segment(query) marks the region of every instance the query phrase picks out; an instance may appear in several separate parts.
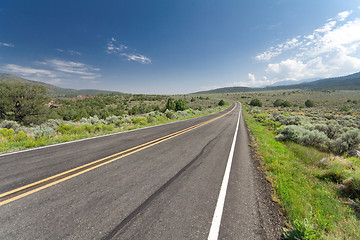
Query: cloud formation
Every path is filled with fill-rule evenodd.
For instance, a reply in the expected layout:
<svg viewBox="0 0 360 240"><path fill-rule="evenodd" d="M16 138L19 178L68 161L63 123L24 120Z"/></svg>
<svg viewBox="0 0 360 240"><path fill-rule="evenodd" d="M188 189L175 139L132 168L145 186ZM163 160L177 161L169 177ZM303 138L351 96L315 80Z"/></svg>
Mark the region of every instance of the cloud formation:
<svg viewBox="0 0 360 240"><path fill-rule="evenodd" d="M128 61L135 61L144 64L151 64L151 59L141 54L137 53L136 52L134 49L131 49L125 45L120 43L119 43L113 36L111 40L107 42L106 47L106 53L111 54L117 55L125 57Z"/></svg>
<svg viewBox="0 0 360 240"><path fill-rule="evenodd" d="M79 78L84 79L94 79L102 76L99 74L100 68L95 68L86 64L78 62L68 61L57 59L49 59L42 62L36 61L35 65L44 67L40 68L39 67L33 68L35 67L22 66L14 64L7 64L0 68L0 70L5 72L10 73L34 80L42 81L49 83L61 83L64 81L62 80Z"/></svg>
<svg viewBox="0 0 360 240"><path fill-rule="evenodd" d="M80 56L83 55L79 52L74 50L66 50L66 51L63 49L58 48L56 49L58 52L65 53L65 52L73 56L76 55Z"/></svg>
<svg viewBox="0 0 360 240"><path fill-rule="evenodd" d="M94 79L101 76L98 72L100 70L99 68L95 68L86 64L78 62L68 61L57 59L50 59L43 62L39 62L39 64L46 66L47 66L52 69L59 72L73 74L77 75L84 79Z"/></svg>
<svg viewBox="0 0 360 240"><path fill-rule="evenodd" d="M0 42L0 46L11 47L16 47L12 44L8 43Z"/></svg>
<svg viewBox="0 0 360 240"><path fill-rule="evenodd" d="M309 78L319 78L344 75L359 71L360 67L360 59L359 55L360 45L360 19L356 18L351 20L347 20L353 11L343 11L336 15L336 17L330 19L322 26L312 31L311 33L304 36L297 36L273 47L255 57L259 61L269 62L265 71L269 79L274 82L284 80L299 80ZM286 55L284 59L280 57Z"/></svg>

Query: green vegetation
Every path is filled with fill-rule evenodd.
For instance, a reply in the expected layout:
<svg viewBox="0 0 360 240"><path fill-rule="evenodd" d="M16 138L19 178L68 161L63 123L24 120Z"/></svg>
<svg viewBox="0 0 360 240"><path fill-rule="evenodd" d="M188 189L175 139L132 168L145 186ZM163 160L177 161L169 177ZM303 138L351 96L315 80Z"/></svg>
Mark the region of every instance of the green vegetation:
<svg viewBox="0 0 360 240"><path fill-rule="evenodd" d="M269 114L263 113L256 113L250 114L250 108L249 113L245 113L246 121L249 128L256 140L257 149L263 159L263 165L267 175L272 182L276 195L272 198L283 207L292 226L292 230L286 230L285 239L357 239L360 229L359 210L359 189L360 161L354 158L335 157L312 147L308 147L289 141L282 142L275 139L274 124L268 119Z"/></svg>
<svg viewBox="0 0 360 240"><path fill-rule="evenodd" d="M223 106L227 103L223 100L220 100L218 104L219 106Z"/></svg>
<svg viewBox="0 0 360 240"><path fill-rule="evenodd" d="M43 117L46 112L45 103L48 103L48 98L45 96L46 92L45 88L39 85L30 85L25 83L19 82L9 82L5 81L0 83L0 119L14 120L20 123L28 124L37 122L39 118Z"/></svg>
<svg viewBox="0 0 360 240"><path fill-rule="evenodd" d="M115 94L92 96L79 96L71 98L52 98L48 97L44 86L16 78L12 81L0 81L0 152L5 152L62 142L127 130L201 116L213 113L227 107L228 103L218 107L218 99L212 99L208 97L191 95L191 101L189 95L176 96L132 94Z"/></svg>
<svg viewBox="0 0 360 240"><path fill-rule="evenodd" d="M274 107L280 107L278 106L285 107L291 107L291 103L287 100L278 99L273 103Z"/></svg>
<svg viewBox="0 0 360 240"><path fill-rule="evenodd" d="M315 105L315 103L311 100L309 99L305 101L305 106L308 107L314 107Z"/></svg>
<svg viewBox="0 0 360 240"><path fill-rule="evenodd" d="M252 99L250 103L251 106L255 106L262 107L262 103L259 99L255 98L256 99Z"/></svg>

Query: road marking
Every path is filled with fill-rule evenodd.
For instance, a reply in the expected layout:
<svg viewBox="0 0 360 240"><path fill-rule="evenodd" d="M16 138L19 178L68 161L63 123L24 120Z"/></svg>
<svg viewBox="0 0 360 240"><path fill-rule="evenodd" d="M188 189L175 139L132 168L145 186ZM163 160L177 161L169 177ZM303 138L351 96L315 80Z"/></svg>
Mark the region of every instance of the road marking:
<svg viewBox="0 0 360 240"><path fill-rule="evenodd" d="M230 151L222 183L219 195L214 214L213 218L212 223L208 237L208 240L217 240L218 238L220 227L222 216L227 190L230 174L232 163L235 147L237 136L241 114L241 106L240 104L240 109L236 127L233 140Z"/></svg>
<svg viewBox="0 0 360 240"><path fill-rule="evenodd" d="M13 155L19 153L27 152L36 150L48 148L63 145L68 144L85 141L100 138L115 135L122 134L135 131L143 130L145 129L159 127L164 125L168 125L175 124L175 123L188 121L195 118L189 118L191 119L187 119L173 122L161 124L153 126L149 126L141 128L134 129L121 132L117 132L103 135L97 136L81 139L74 140L66 142L57 143L49 145L37 147L29 149L26 149L18 151L0 154L0 157L11 155ZM219 112L222 112L228 109L229 108L227 108ZM201 118L206 116L202 116L201 117L197 117L197 118Z"/></svg>
<svg viewBox="0 0 360 240"><path fill-rule="evenodd" d="M102 166L140 151L183 134L193 130L216 120L232 112L236 108L237 103L230 111L217 117L176 132L156 139L134 147L109 156L100 159L69 170L55 175L27 185L8 191L4 193L0 194L0 206L1 206L44 189L72 178Z"/></svg>

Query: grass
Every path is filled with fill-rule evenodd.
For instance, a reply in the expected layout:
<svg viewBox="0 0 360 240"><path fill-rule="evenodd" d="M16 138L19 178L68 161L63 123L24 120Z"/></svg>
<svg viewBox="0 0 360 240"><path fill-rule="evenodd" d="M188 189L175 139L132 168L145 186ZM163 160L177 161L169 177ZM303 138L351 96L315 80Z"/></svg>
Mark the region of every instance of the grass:
<svg viewBox="0 0 360 240"><path fill-rule="evenodd" d="M302 222L303 225L314 230L315 234L314 238L299 238L302 239L360 239L360 220L358 216L359 209L355 209L347 203L350 199L339 194L339 184L333 181L319 178L324 172L324 168L319 164L321 159L326 158L330 158L329 154L320 151L311 147L307 147L291 142L280 142L275 140L275 133L258 122L249 114L244 112L247 124L251 132L255 139L258 153L262 156L262 165L275 190L274 200L278 202L285 212L288 220L295 232L297 225ZM335 179L345 177L335 171L341 171L341 167L335 166L331 171L335 172Z"/></svg>
<svg viewBox="0 0 360 240"><path fill-rule="evenodd" d="M152 126L168 123L199 117L215 113L221 111L230 106L230 101L228 103L220 108L220 107L213 111L205 114L200 114L177 118L175 119L170 119L163 116L162 117L154 118L149 122L143 120L143 117L133 117L132 123L122 125L118 127L114 127L110 128L106 126L97 131L93 131L89 132L79 127L75 127L75 131L66 131L66 129L62 132L58 132L52 137L48 136L30 137L23 138L18 141L11 139L4 134L0 134L0 153L4 153L12 151L16 151L31 148L49 145L59 143L82 139L97 136L120 132ZM63 126L70 127L69 125L65 125ZM95 125L90 125L94 127L95 130Z"/></svg>

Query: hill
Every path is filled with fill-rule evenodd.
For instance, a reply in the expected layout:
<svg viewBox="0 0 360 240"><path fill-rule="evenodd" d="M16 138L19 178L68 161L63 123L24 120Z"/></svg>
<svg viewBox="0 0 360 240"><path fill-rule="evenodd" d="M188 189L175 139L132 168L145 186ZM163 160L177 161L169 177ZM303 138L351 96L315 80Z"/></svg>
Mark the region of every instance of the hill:
<svg viewBox="0 0 360 240"><path fill-rule="evenodd" d="M349 75L340 77L330 78L323 79L311 82L304 83L284 86L268 87L267 87L262 90L274 90L291 89L314 90L360 90L360 72Z"/></svg>
<svg viewBox="0 0 360 240"><path fill-rule="evenodd" d="M47 91L48 95L53 96L59 97L62 96L71 96L69 97L80 95L90 95L107 94L111 94L113 93L120 94L121 92L112 91L100 90L87 89L79 90L64 88L58 87L54 85L41 82L37 81L30 80L19 77L15 75L10 74L6 74L0 73L0 82L5 81L14 81L25 82L31 84L36 84L44 86Z"/></svg>
<svg viewBox="0 0 360 240"><path fill-rule="evenodd" d="M332 78L328 78L314 81L310 82L306 82L297 84L277 86L270 86L263 88L234 87L230 87L214 89L209 91L195 92L198 94L221 93L249 92L256 91L286 90L298 89L303 90L360 90L360 72L352 74L345 76Z"/></svg>
<svg viewBox="0 0 360 240"><path fill-rule="evenodd" d="M196 92L195 94L202 94L219 93L227 93L244 92L249 92L258 90L257 88L241 87L224 87L226 88L221 88L205 91Z"/></svg>

